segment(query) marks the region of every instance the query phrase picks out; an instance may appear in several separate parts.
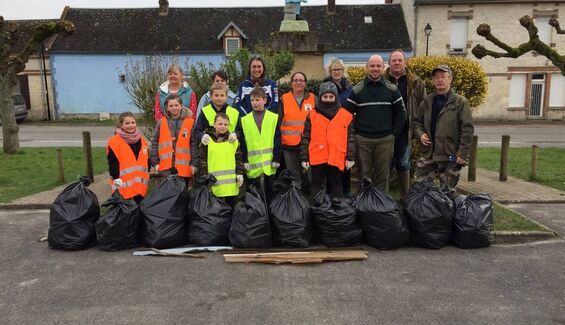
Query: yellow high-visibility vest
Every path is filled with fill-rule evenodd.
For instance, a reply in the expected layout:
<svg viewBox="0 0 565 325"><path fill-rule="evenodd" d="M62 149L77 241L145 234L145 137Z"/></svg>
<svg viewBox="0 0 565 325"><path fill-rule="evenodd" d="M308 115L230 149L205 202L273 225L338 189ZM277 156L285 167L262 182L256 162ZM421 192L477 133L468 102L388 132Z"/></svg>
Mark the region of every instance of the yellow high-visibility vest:
<svg viewBox="0 0 565 325"><path fill-rule="evenodd" d="M267 110L266 110L263 118L261 131L259 130L254 119L253 114L248 114L241 119L247 150L248 162L250 167L246 174L250 178L257 178L263 173L268 176L275 174L277 168L272 168L273 151L274 145L274 140L278 118L278 115Z"/></svg>
<svg viewBox="0 0 565 325"><path fill-rule="evenodd" d="M228 129L230 133L234 132L239 118L239 112L234 108L230 106L228 106L226 110L226 114L228 115L229 119L229 125ZM214 124L214 120L217 113L217 111L213 108L211 104L209 104L202 109L202 113L203 113L208 122L209 126L213 126Z"/></svg>
<svg viewBox="0 0 565 325"><path fill-rule="evenodd" d="M217 143L212 140L208 144L208 155L207 159L208 165L208 173L215 176L217 181L212 187L212 193L217 197L235 196L239 194L239 188L237 184L236 173L236 163L235 156L239 143L238 141Z"/></svg>

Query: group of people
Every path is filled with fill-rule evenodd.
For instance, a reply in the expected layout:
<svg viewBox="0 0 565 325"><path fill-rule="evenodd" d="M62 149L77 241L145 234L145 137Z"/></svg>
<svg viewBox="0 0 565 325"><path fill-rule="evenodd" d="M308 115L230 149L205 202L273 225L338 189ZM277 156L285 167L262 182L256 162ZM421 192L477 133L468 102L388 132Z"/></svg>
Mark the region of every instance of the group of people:
<svg viewBox="0 0 565 325"><path fill-rule="evenodd" d="M302 180L305 174L310 174L309 191L313 196L324 187L332 197L351 196L351 168L357 164L360 177L369 177L376 188L388 192L390 167L396 168L402 199L407 194L411 180L411 140L421 142L415 173L415 181L433 180L439 175L441 188L448 193L453 193L461 168L465 165L473 135L473 123L468 101L451 89L452 71L448 65L437 66L432 73L433 93L427 95L423 82L406 67L405 52L396 49L389 56L387 70L381 56L373 54L366 63L366 79L354 86L348 80L343 61L334 58L327 66L328 76L320 86L317 96L306 89L307 75L296 71L291 77L291 91L279 97L276 82L265 77L265 62L259 57L252 57L248 66L249 75L239 86L235 94L228 89L228 75L222 70L213 73L211 89L197 103L196 95L184 80L180 68L175 64L169 68L167 81L161 85L155 99L155 117L157 121L151 145L142 137L132 112L121 113L116 133L108 142L108 162L112 188L119 191L126 199L133 198L139 201L146 195L149 178L149 170L152 166L161 175L177 174L191 184L195 175L213 175L216 179L211 192L233 205L245 190L245 182L264 177L268 202L271 197L277 172L284 168L292 171L299 186L306 185Z"/></svg>

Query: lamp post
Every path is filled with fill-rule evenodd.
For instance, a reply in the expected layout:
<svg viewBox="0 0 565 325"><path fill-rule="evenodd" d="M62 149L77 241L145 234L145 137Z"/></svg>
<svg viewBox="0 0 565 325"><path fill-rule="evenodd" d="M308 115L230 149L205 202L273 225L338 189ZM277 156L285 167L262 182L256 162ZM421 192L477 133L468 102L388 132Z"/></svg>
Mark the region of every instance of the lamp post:
<svg viewBox="0 0 565 325"><path fill-rule="evenodd" d="M432 27L431 27L430 23L427 23L424 29L425 34L426 38L426 56L428 56L429 42L429 36L430 36L432 31Z"/></svg>

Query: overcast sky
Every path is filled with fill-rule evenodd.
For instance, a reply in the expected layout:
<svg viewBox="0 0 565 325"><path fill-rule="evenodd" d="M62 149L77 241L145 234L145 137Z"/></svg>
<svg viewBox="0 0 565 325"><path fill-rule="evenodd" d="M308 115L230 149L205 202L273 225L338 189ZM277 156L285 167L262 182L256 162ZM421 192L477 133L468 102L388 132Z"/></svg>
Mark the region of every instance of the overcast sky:
<svg viewBox="0 0 565 325"><path fill-rule="evenodd" d="M158 0L56 0L0 0L0 15L8 20L23 19L46 19L59 18L65 5L77 8L123 8L134 7L141 8L158 7ZM170 7L251 7L280 6L284 6L284 0L213 0L209 2L201 0L169 0ZM336 5L351 4L379 4L384 3L384 0L336 0ZM326 4L328 0L309 0L306 5L319 5Z"/></svg>

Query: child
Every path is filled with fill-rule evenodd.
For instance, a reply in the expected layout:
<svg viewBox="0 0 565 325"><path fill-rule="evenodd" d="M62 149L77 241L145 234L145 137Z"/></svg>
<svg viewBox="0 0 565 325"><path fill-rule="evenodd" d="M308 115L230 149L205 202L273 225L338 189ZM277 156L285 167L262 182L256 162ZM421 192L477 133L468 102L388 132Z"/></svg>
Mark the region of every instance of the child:
<svg viewBox="0 0 565 325"><path fill-rule="evenodd" d="M264 88L256 87L250 91L250 100L253 112L241 118L241 123L243 132L242 147L243 162L249 179L256 179L264 175L266 191L267 203L271 201L274 185L274 179L276 171L279 166L282 152L281 143L280 121L277 114L265 109L267 98Z"/></svg>
<svg viewBox="0 0 565 325"><path fill-rule="evenodd" d="M115 134L108 140L107 151L107 157L110 175L112 180L110 181L113 192L116 188L125 199L134 199L138 204L146 194L149 180L148 165L148 145L136 125L135 117L132 112L127 111L119 115L118 124Z"/></svg>
<svg viewBox="0 0 565 325"><path fill-rule="evenodd" d="M242 156L238 141L229 142L228 139L230 135L229 130L230 121L228 115L224 113L217 113L214 119L213 130L208 129L206 134L210 136L210 140L207 145L201 144L199 150L200 171L202 175L213 174L217 180L216 184L212 186L212 192L216 197L225 198L226 203L233 207L238 201L237 197L241 193L245 193L244 189L240 190L243 184L243 175L245 171L242 161Z"/></svg>
<svg viewBox="0 0 565 325"><path fill-rule="evenodd" d="M192 175L197 171L195 165L191 163L192 151L190 143L192 129L194 125L194 120L192 117L192 112L188 109L183 107L181 98L174 94L166 97L164 104L166 108L165 116L157 122L154 132L151 150L151 165L163 176L167 176L173 174L177 174L185 179L188 187Z"/></svg>
<svg viewBox="0 0 565 325"><path fill-rule="evenodd" d="M193 134L193 145L198 145L200 143L207 145L210 140L209 135L205 132L206 128L211 128L214 123L214 119L217 113L224 113L229 117L230 121L228 129L230 133L229 136L229 141L233 142L241 138L241 123L239 117L239 112L234 108L227 104L227 88L225 85L216 83L212 86L210 91L211 103L204 107L196 122Z"/></svg>
<svg viewBox="0 0 565 325"><path fill-rule="evenodd" d="M337 88L333 82L325 82L320 85L317 105L306 118L304 131L301 142L301 164L304 169L312 168L311 195L315 196L327 181L329 188L327 192L335 197L343 197L342 179L344 168L349 169L353 167L355 154L355 140L352 120L354 116L339 104Z"/></svg>

